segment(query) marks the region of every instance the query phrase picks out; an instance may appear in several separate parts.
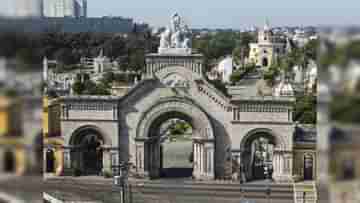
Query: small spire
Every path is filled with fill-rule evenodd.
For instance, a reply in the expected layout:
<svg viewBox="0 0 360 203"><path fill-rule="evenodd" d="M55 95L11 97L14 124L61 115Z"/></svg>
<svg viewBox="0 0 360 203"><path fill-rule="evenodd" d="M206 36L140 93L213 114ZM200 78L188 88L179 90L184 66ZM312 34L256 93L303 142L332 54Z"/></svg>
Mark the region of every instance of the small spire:
<svg viewBox="0 0 360 203"><path fill-rule="evenodd" d="M267 17L265 20L264 31L269 31L270 29L270 25L269 20Z"/></svg>

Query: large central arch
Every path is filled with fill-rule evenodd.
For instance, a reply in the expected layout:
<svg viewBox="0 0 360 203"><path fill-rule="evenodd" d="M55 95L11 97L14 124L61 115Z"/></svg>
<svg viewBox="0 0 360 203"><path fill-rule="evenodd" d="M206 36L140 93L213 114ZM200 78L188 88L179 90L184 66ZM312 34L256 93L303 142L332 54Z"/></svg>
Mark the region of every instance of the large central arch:
<svg viewBox="0 0 360 203"><path fill-rule="evenodd" d="M173 97L158 101L142 114L137 130L136 141L136 159L137 173L142 176L148 176L152 178L157 178L160 174L161 165L160 160L160 145L158 137L154 131L159 124L166 120L173 118L179 118L185 120L191 124L193 128L192 141L193 139L193 177L197 179L214 179L214 130L210 119L206 113L195 103L188 99L184 98Z"/></svg>

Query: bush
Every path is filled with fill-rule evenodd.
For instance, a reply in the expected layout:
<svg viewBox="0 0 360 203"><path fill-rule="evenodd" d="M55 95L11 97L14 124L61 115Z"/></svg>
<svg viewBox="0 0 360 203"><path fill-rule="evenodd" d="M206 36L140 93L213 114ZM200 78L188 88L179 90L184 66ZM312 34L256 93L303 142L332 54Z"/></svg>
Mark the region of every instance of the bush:
<svg viewBox="0 0 360 203"><path fill-rule="evenodd" d="M113 177L112 171L111 173L109 170L105 170L103 173L103 175L105 178L109 178Z"/></svg>
<svg viewBox="0 0 360 203"><path fill-rule="evenodd" d="M81 176L81 170L77 168L74 168L73 171L73 175L74 177L78 177Z"/></svg>

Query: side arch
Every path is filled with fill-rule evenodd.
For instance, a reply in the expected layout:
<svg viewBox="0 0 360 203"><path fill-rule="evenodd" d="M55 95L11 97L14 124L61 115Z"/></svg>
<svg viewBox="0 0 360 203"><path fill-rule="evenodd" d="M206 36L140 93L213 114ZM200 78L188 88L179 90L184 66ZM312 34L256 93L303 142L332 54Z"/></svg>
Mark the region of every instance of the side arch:
<svg viewBox="0 0 360 203"><path fill-rule="evenodd" d="M284 153L286 144L283 138L279 134L275 133L272 129L266 128L256 128L247 132L240 142L241 157L240 170L240 176L242 179L242 181L250 181L260 179L272 178L278 180L278 176L282 176L284 172L284 167L279 165L284 164ZM267 139L267 144L259 149L253 144L254 141L263 138ZM267 152L265 158L261 154ZM256 155L260 152L260 155ZM272 145L274 147L269 147ZM289 168L291 163L289 163Z"/></svg>
<svg viewBox="0 0 360 203"><path fill-rule="evenodd" d="M93 125L85 125L80 127L73 131L70 138L68 142L68 146L70 147L64 156L66 168L70 167L76 175L98 175L105 171L105 170L110 172L111 168L110 163L109 165L110 159L108 156L108 153L104 150L107 146L111 146L111 140L106 133L98 127Z"/></svg>
<svg viewBox="0 0 360 203"><path fill-rule="evenodd" d="M104 142L103 144L105 145L109 145L110 146L112 142L110 137L100 128L94 125L84 125L82 126L77 128L72 132L69 140L67 144L70 146L71 146L75 145L76 141L83 132L87 131L91 131L95 132L101 136Z"/></svg>
<svg viewBox="0 0 360 203"><path fill-rule="evenodd" d="M267 135L271 137L275 140L275 145L276 149L280 150L284 150L285 148L286 143L283 137L272 130L268 128L255 128L257 129L253 129L247 132L245 136L242 139L240 145L240 149L245 149L248 142L254 138L254 136L261 135L259 134L266 135Z"/></svg>

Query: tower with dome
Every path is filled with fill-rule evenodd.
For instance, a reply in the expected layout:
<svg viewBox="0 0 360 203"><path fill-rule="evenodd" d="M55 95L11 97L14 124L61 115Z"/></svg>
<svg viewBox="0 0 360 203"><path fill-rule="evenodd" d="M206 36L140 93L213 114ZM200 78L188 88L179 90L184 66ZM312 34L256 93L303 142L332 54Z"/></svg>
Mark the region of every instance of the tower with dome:
<svg viewBox="0 0 360 203"><path fill-rule="evenodd" d="M271 66L271 65L275 60L276 58L286 54L286 40L285 42L273 33L268 20L267 20L263 28L260 30L258 32L257 42L253 43L250 43L249 47L250 45L249 61L257 66L259 66L263 68L267 68Z"/></svg>

